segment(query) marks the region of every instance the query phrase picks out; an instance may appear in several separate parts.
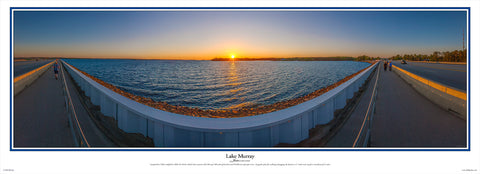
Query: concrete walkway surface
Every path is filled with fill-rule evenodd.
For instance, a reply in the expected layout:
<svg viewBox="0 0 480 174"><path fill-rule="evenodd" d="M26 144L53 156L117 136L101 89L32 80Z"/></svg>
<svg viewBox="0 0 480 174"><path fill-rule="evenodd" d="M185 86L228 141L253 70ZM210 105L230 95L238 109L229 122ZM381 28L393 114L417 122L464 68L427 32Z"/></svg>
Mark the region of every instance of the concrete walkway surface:
<svg viewBox="0 0 480 174"><path fill-rule="evenodd" d="M381 63L380 73L377 87L378 89L376 105L376 110L372 119L372 124L370 144L371 147L408 147L412 148L417 147L466 147L467 136L466 121L460 118L453 113L443 109L430 101L425 97L416 91L393 71L384 71ZM363 122L373 90L375 79L373 77L367 89L360 99L359 103L343 126L326 144L327 147L352 147L354 142Z"/></svg>
<svg viewBox="0 0 480 174"><path fill-rule="evenodd" d="M360 130L365 116L367 112L370 101L373 91L376 79L377 72L375 71L372 77L368 83L364 92L359 99L359 101L353 112L351 114L348 119L334 136L326 143L325 147L352 147L357 136ZM377 71L379 70L381 69L377 69Z"/></svg>
<svg viewBox="0 0 480 174"><path fill-rule="evenodd" d="M382 70L380 74L377 102L377 109L373 119L371 146L378 147L466 147L467 134L466 121L462 119L450 112L441 108L416 91L395 73L392 71L384 71Z"/></svg>
<svg viewBox="0 0 480 174"><path fill-rule="evenodd" d="M16 96L14 97L13 128L14 147L74 147L74 141L68 124L68 120L66 113L64 98L61 81L55 79L52 66L33 83L28 87Z"/></svg>
<svg viewBox="0 0 480 174"><path fill-rule="evenodd" d="M58 80L55 79L52 66L42 75L32 84L23 91L14 97L13 124L13 135L14 147L75 147L74 139L70 128L66 109L61 76L61 71ZM115 146L96 126L89 116L87 112L80 102L77 92L74 91L74 86L71 80L66 76L67 82L80 125L81 125L87 140L92 147L113 147Z"/></svg>

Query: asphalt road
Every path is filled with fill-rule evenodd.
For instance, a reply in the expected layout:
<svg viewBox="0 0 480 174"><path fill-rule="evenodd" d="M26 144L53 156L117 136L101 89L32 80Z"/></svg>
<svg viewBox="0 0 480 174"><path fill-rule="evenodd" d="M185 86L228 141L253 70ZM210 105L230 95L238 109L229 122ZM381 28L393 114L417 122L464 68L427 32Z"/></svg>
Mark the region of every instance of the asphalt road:
<svg viewBox="0 0 480 174"><path fill-rule="evenodd" d="M434 63L407 62L407 64L402 64L398 61L394 61L393 64L403 69L420 76L431 80L439 83L445 85L461 90L466 91L467 81L467 65L446 64Z"/></svg>
<svg viewBox="0 0 480 174"><path fill-rule="evenodd" d="M54 60L41 60L39 61L20 61L14 62L14 68L13 66L14 73L14 77L16 77L23 74L35 69L44 65Z"/></svg>

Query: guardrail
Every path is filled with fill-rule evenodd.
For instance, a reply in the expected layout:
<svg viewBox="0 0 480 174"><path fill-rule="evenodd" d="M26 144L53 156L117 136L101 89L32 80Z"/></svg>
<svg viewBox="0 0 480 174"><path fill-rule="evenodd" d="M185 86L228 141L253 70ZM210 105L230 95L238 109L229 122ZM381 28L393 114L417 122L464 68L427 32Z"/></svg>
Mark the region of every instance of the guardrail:
<svg viewBox="0 0 480 174"><path fill-rule="evenodd" d="M236 118L210 118L186 116L159 110L131 100L101 85L79 72L70 65L62 61L71 76L90 99L94 105L99 105L103 114L117 120L118 127L128 133L139 133L152 138L155 146L162 147L268 147L283 143L295 144L309 137L309 129L321 124L326 124L334 119L334 111L343 108L346 104L347 99L352 98L354 94L365 81L377 63L346 82L318 97L292 107L270 113L253 116Z"/></svg>
<svg viewBox="0 0 480 174"><path fill-rule="evenodd" d="M68 85L66 81L64 68L62 64L59 64L59 69L61 73L61 77L63 90L65 101L65 105L67 113L68 120L72 135L74 138L74 142L77 147L91 147L86 138L83 130L78 120L78 119L75 108L72 101Z"/></svg>
<svg viewBox="0 0 480 174"><path fill-rule="evenodd" d="M467 110L466 107L467 94L464 92L457 89L452 88L419 76L405 70L397 66L393 65L393 70L401 77L406 81L412 85L417 91L428 98L435 103L448 110L454 111L460 114L461 118L466 119Z"/></svg>
<svg viewBox="0 0 480 174"><path fill-rule="evenodd" d="M366 147L368 146L370 141L372 124L373 116L375 112L376 105L377 91L377 87L379 75L380 69L379 71L380 66L379 65L376 71L376 79L374 83L374 86L373 90L367 110L367 111L364 117L361 128L357 134L356 138L352 146L353 147Z"/></svg>
<svg viewBox="0 0 480 174"><path fill-rule="evenodd" d="M24 89L29 85L31 84L47 70L55 61L53 61L33 70L14 78L14 96L21 92Z"/></svg>

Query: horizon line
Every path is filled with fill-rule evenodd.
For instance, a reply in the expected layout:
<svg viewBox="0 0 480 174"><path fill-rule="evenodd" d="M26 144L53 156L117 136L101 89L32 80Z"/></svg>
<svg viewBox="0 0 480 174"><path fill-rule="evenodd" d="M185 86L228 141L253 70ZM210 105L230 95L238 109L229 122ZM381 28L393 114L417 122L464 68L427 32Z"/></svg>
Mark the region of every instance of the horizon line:
<svg viewBox="0 0 480 174"><path fill-rule="evenodd" d="M53 57L47 56L40 56L38 57L14 57L14 59L29 59L33 58L54 59L125 59L146 60L202 60L223 59L232 59L229 57L222 57L204 58L206 59L200 58L196 58L198 59L192 58L132 58L112 57L63 57L51 56ZM235 57L235 59L268 59L297 58L356 58L359 56L307 56L295 56L291 57Z"/></svg>

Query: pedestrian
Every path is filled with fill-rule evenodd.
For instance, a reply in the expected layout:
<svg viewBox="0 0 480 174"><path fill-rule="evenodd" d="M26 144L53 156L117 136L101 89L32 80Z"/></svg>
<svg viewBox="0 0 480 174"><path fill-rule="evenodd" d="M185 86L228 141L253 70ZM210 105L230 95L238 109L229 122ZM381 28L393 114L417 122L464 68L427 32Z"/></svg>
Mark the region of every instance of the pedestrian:
<svg viewBox="0 0 480 174"><path fill-rule="evenodd" d="M389 61L384 61L384 71L388 70L387 69L387 62Z"/></svg>
<svg viewBox="0 0 480 174"><path fill-rule="evenodd" d="M55 79L58 80L58 65L56 61L53 66L55 75Z"/></svg>
<svg viewBox="0 0 480 174"><path fill-rule="evenodd" d="M390 61L389 66L389 71L392 71L392 61Z"/></svg>

